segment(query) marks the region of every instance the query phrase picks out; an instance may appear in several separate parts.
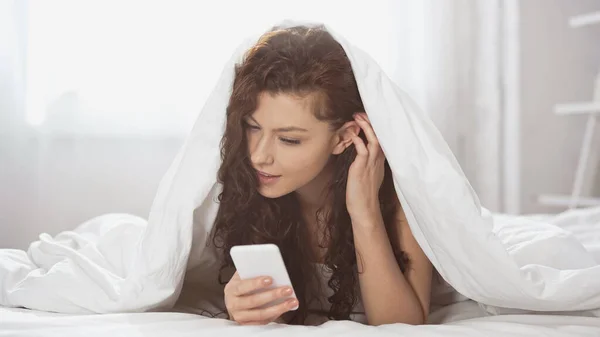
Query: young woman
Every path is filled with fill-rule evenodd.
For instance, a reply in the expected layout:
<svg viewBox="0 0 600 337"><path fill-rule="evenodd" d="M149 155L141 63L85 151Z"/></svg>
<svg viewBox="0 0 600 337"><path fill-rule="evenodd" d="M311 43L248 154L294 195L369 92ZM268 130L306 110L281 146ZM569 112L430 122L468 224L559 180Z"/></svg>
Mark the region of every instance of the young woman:
<svg viewBox="0 0 600 337"><path fill-rule="evenodd" d="M226 307L230 318L242 324L264 324L274 321L296 324L312 324L319 317L326 319L351 319L374 325L393 323L423 324L428 319L432 266L412 235L394 189L391 172L363 106L349 60L340 44L322 27L300 27L281 29L276 28L262 36L237 67L231 96L227 110L227 122L222 144L222 164L219 171L219 180L223 185L213 240L224 256L223 269L234 266L228 253L232 246L242 244L275 243L280 248L296 293L296 298L265 309L263 305L288 294L289 289L277 289L255 293L271 283L267 277L241 281L237 273L226 283L224 294Z"/></svg>

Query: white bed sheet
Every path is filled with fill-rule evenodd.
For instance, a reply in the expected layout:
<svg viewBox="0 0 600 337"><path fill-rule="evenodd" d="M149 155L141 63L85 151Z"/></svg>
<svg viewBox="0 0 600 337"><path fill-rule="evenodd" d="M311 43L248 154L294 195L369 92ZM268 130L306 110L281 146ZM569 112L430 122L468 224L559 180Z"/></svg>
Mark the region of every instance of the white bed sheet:
<svg viewBox="0 0 600 337"><path fill-rule="evenodd" d="M0 337L101 336L130 336L134 337L173 336L214 336L218 335L233 336L281 336L292 337L309 333L313 336L414 336L464 336L555 336L559 337L574 336L600 336L600 310L583 312L557 313L528 313L518 310L497 308L483 305L467 300L445 306L430 314L430 322L436 324L415 327L400 324L378 327L371 327L352 322L329 322L317 327L297 327L273 324L266 327L242 327L225 320L208 318L194 314L177 312L125 313L117 314L85 315L58 314L31 310L0 307ZM523 218L528 219L542 219L558 226L574 234L584 245L587 249L600 259L600 208L569 211L558 215L532 215ZM494 215L501 222L504 215Z"/></svg>
<svg viewBox="0 0 600 337"><path fill-rule="evenodd" d="M303 336L308 334L312 337L325 336L419 336L426 337L443 336L447 337L470 336L487 336L491 337L510 336L550 336L559 337L586 336L600 337L600 318L595 317L538 315L513 315L491 316L457 320L439 325L412 326L400 324L372 327L349 321L338 322L332 321L316 327L290 326L278 324L271 324L267 326L240 326L231 321L209 318L193 314L172 312L132 313L93 315L52 314L24 309L14 309L0 308L0 337L52 337L83 336L88 337L99 336L158 337L168 336L172 337L193 336L284 336L288 337ZM460 315L472 309L455 311ZM461 306L473 302L462 302Z"/></svg>

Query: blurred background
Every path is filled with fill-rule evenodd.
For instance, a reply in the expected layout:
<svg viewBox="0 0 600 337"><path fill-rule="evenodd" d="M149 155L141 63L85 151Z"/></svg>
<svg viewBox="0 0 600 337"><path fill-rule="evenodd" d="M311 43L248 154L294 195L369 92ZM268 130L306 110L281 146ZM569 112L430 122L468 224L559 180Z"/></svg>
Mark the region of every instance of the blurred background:
<svg viewBox="0 0 600 337"><path fill-rule="evenodd" d="M595 119L600 110L600 0L380 0L358 1L315 0L193 1L66 0L36 1L0 0L0 248L24 248L42 232L53 234L67 230L92 217L106 213L125 212L147 217L159 181L174 157L234 48L249 34L260 33L284 18L325 21L375 58L389 76L413 97L441 130L486 209L511 214L556 213L570 208L600 205L600 132Z"/></svg>

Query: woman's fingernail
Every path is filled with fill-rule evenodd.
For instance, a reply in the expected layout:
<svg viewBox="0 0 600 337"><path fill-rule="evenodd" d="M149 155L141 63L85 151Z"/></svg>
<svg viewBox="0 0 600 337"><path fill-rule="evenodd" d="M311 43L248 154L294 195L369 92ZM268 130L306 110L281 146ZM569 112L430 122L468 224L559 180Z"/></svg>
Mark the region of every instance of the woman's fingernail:
<svg viewBox="0 0 600 337"><path fill-rule="evenodd" d="M290 288L286 288L284 291L284 295L291 295L292 293L292 289Z"/></svg>
<svg viewBox="0 0 600 337"><path fill-rule="evenodd" d="M271 284L271 279L269 278L264 278L263 280L263 284L267 285Z"/></svg>
<svg viewBox="0 0 600 337"><path fill-rule="evenodd" d="M298 301L294 299L295 300L291 300L289 303L290 307L294 307L298 306Z"/></svg>

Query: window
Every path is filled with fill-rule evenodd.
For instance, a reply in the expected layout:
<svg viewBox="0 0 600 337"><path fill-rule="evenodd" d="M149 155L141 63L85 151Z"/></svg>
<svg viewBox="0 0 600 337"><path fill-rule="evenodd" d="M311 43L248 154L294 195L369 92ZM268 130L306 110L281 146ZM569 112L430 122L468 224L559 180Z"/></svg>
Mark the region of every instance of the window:
<svg viewBox="0 0 600 337"><path fill-rule="evenodd" d="M243 38L264 31L284 18L321 21L331 25L369 53L393 75L397 69L400 54L399 29L407 27L398 22L418 19L419 1L332 1L306 0L299 2L267 0L243 1L224 0L208 2L202 1L154 1L150 2L109 0L101 1L56 0L29 2L28 10L27 55L26 118L29 124L45 133L113 136L118 135L183 136L189 129L220 75L224 65ZM410 37L418 40L420 35L412 29ZM418 60L417 54L413 51L411 55Z"/></svg>

